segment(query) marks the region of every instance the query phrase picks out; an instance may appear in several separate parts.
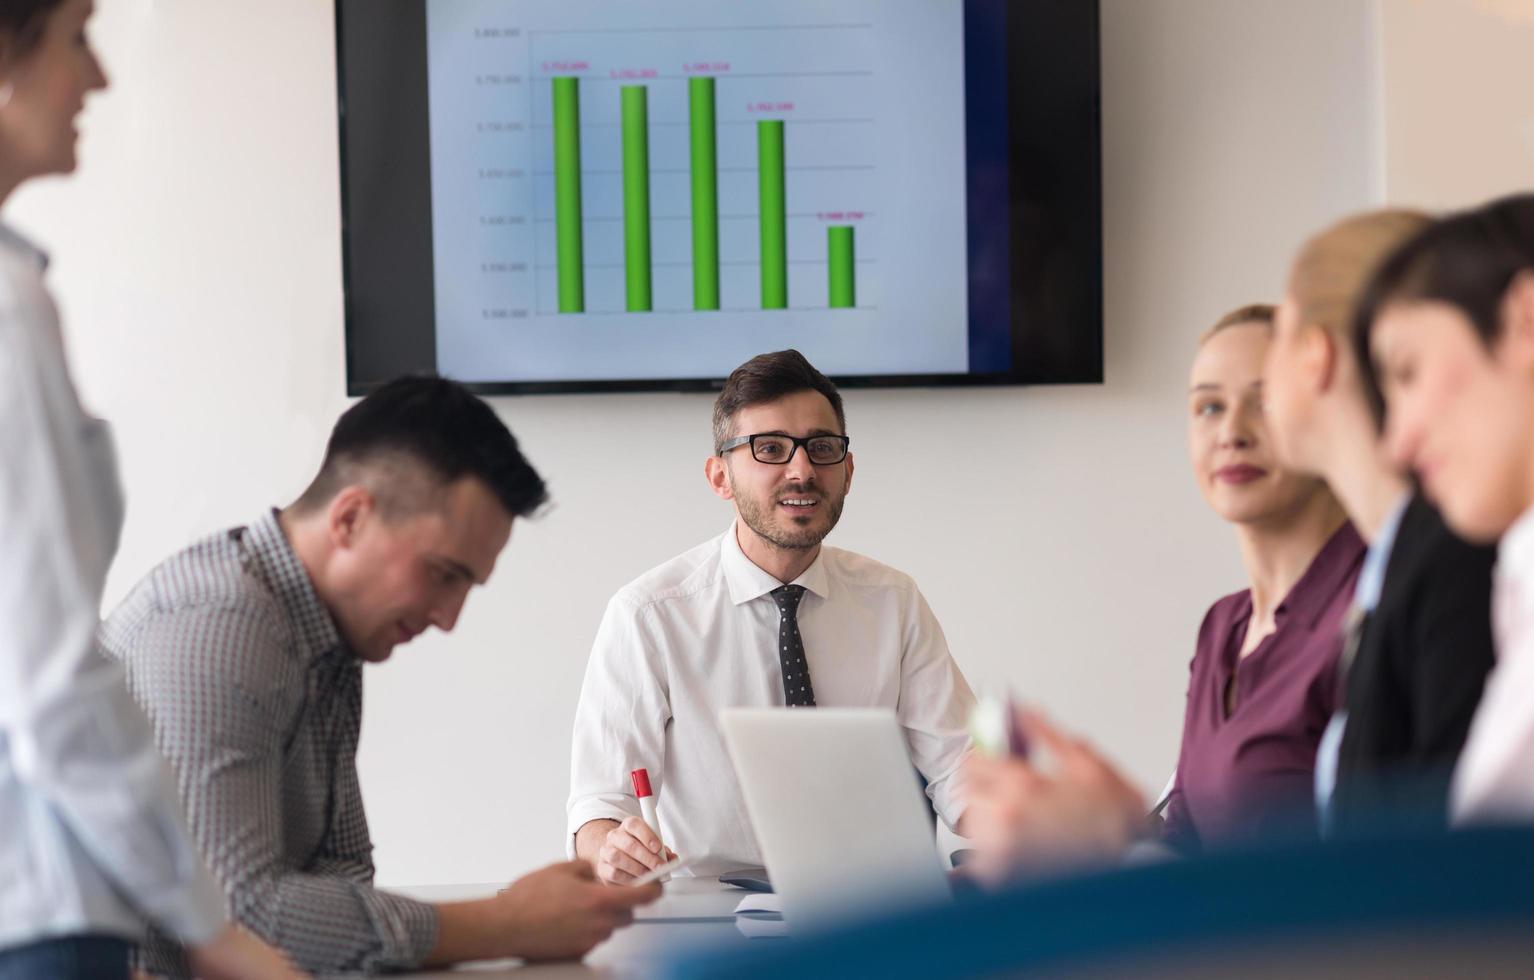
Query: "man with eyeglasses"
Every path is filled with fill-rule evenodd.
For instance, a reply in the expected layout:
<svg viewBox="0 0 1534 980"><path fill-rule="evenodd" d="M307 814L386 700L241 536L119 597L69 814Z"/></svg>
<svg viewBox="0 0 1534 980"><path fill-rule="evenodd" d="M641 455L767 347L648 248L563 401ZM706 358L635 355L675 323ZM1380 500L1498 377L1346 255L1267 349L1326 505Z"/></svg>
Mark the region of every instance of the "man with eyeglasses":
<svg viewBox="0 0 1534 980"><path fill-rule="evenodd" d="M796 350L759 355L732 372L713 408L714 453L704 466L712 492L735 505L735 520L725 533L666 562L619 590L609 604L595 641L576 715L567 824L571 852L595 864L599 878L621 884L663 864L671 851L692 860L692 874L711 875L763 863L718 722L719 710L730 706L887 707L896 712L936 810L950 827L961 830L956 774L970 743L964 729L974 700L930 609L910 577L861 555L821 545L841 515L854 469L840 393ZM644 767L659 801L659 828L644 823L629 773Z"/></svg>

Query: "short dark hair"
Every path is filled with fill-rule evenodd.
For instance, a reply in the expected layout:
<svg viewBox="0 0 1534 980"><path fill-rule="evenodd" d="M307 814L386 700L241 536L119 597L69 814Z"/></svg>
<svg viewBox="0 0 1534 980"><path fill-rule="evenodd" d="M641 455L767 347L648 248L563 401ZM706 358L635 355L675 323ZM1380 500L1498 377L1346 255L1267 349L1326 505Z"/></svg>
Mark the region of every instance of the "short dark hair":
<svg viewBox="0 0 1534 980"><path fill-rule="evenodd" d="M12 59L23 57L33 49L42 37L49 16L62 4L62 0L0 0L0 40L8 41L12 49L6 53Z"/></svg>
<svg viewBox="0 0 1534 980"><path fill-rule="evenodd" d="M731 428L736 414L743 408L766 403L803 391L812 390L822 394L830 403L842 433L846 435L846 422L842 399L835 385L795 349L757 355L732 371L715 402L713 414L713 432L715 452L733 435Z"/></svg>
<svg viewBox="0 0 1534 980"><path fill-rule="evenodd" d="M1383 406L1380 389L1372 367L1370 340L1374 322L1386 308L1399 303L1436 302L1448 304L1462 312L1489 348L1501 333L1500 310L1503 299L1516 274L1534 267L1534 192L1496 199L1480 207L1443 217L1404 243L1376 269L1357 304L1353 326L1353 342L1375 407Z"/></svg>
<svg viewBox="0 0 1534 980"><path fill-rule="evenodd" d="M393 466L405 472L423 472L437 489L468 475L482 480L512 517L533 515L547 500L546 484L520 452L515 438L487 404L457 382L434 376L406 376L385 383L343 413L333 429L319 473L294 506L308 511L325 505L341 488L354 482L360 469L376 465ZM383 509L419 509L419 501L398 499L411 492L409 479L393 481L379 492Z"/></svg>

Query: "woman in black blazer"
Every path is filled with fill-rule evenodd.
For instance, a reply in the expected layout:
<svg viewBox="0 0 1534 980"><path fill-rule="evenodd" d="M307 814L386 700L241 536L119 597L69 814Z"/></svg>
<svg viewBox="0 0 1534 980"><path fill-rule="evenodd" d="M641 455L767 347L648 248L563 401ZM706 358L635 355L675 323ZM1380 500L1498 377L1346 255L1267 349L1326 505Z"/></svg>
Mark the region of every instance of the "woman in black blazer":
<svg viewBox="0 0 1534 980"><path fill-rule="evenodd" d="M1490 599L1494 549L1471 546L1454 537L1431 507L1414 494L1406 478L1390 466L1379 444L1378 414L1351 336L1354 304L1371 272L1390 252L1430 222L1425 215L1391 209L1345 219L1308 241L1294 262L1265 373L1265 398L1276 448L1285 465L1324 477L1370 545L1343 649L1345 704L1322 743L1317 760L1317 788L1323 826L1330 834L1365 833L1404 822L1446 824L1448 783L1492 662Z"/></svg>
<svg viewBox="0 0 1534 980"><path fill-rule="evenodd" d="M1492 573L1496 547L1467 544L1448 530L1438 512L1416 492L1405 509L1385 569L1377 607L1363 618L1347 683L1348 718L1340 749L1330 824L1336 834L1367 833L1382 819L1422 821L1443 826L1450 778L1494 658L1490 614Z"/></svg>

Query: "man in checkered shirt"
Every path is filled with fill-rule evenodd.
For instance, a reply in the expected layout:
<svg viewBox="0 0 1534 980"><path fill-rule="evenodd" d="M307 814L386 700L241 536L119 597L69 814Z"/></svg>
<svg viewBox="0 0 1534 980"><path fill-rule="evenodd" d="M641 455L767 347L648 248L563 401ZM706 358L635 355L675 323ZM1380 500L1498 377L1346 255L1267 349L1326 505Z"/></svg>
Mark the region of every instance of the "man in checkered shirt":
<svg viewBox="0 0 1534 980"><path fill-rule="evenodd" d="M517 881L494 899L434 906L377 890L355 761L362 706L362 663L378 663L429 626L451 631L470 588L485 583L517 517L534 513L545 500L545 485L489 406L456 383L436 378L406 378L391 382L346 411L332 434L320 472L296 503L195 543L154 569L102 626L103 646L125 663L131 691L153 719L158 747L173 765L187 816L204 855L225 890L230 915L314 973L391 971L497 957L559 958L580 955L630 919L632 907L658 898L659 886L618 890L598 884L584 861L551 866ZM186 971L178 949L155 940L142 957L146 969L176 975Z"/></svg>

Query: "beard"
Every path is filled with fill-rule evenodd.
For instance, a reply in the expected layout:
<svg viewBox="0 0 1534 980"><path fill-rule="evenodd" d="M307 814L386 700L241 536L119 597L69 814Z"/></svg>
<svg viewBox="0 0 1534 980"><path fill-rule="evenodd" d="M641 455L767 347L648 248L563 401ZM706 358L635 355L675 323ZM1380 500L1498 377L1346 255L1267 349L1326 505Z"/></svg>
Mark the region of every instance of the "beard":
<svg viewBox="0 0 1534 980"><path fill-rule="evenodd" d="M738 492L732 478L731 487L740 517L752 531L778 549L789 551L803 551L817 547L837 524L843 509L846 491L833 495L822 490L814 480L784 486L764 499ZM824 524L819 526L822 516L818 513L802 518L791 518L776 511L778 500L808 495L812 493L820 500L819 506L825 509Z"/></svg>

